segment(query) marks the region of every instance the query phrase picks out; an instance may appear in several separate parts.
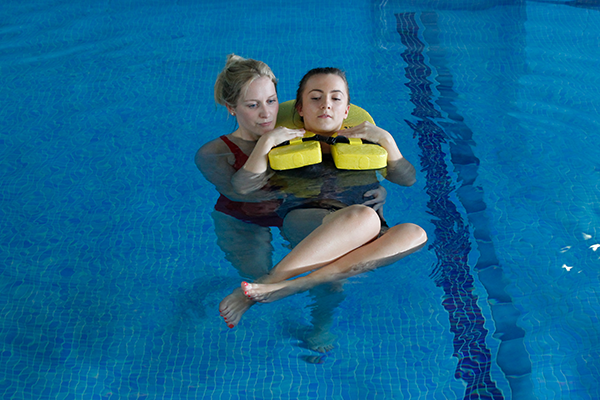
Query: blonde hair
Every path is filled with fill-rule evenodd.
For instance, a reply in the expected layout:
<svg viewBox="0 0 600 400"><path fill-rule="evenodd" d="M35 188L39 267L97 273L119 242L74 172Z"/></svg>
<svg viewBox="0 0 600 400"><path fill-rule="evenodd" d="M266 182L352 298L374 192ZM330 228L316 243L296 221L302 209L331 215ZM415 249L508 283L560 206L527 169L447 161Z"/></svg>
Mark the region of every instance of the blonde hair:
<svg viewBox="0 0 600 400"><path fill-rule="evenodd" d="M225 66L218 76L214 88L215 103L225 106L235 107L241 95L254 80L261 77L268 77L277 88L277 79L268 65L261 61L241 57L234 54L227 55L227 61Z"/></svg>

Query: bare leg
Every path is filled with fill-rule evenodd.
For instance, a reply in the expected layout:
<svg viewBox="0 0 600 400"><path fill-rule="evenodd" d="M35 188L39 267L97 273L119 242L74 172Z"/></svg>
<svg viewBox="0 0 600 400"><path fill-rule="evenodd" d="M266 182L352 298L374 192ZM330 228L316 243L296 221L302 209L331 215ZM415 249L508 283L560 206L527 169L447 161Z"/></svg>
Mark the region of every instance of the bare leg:
<svg viewBox="0 0 600 400"><path fill-rule="evenodd" d="M323 283L332 282L354 276L366 271L390 264L420 249L426 243L427 239L425 231L417 225L411 224L401 224L391 228L383 235L376 240L362 246L308 275L296 279L276 282L242 283L242 288L247 296L251 299L258 302L272 302L299 292L305 291Z"/></svg>
<svg viewBox="0 0 600 400"><path fill-rule="evenodd" d="M309 292L314 301L309 307L311 316L312 330L302 339L309 349L322 353L330 352L334 347L333 343L337 337L330 332L330 330L333 324L335 311L339 305L345 298L345 294L343 290L343 285L341 281L337 281L332 283L321 285L311 289Z"/></svg>
<svg viewBox="0 0 600 400"><path fill-rule="evenodd" d="M225 255L225 257L238 271L243 278L250 279L256 279L268 273L273 266L272 261L272 257L274 249L272 243L272 234L270 228L242 221L218 211L214 211L210 214L213 219L218 245Z"/></svg>
<svg viewBox="0 0 600 400"><path fill-rule="evenodd" d="M265 276L257 280L262 283L270 283L279 282L326 265L376 238L381 228L381 222L376 212L370 207L359 205L353 205L337 211L322 218L322 223L299 243L293 249L278 265ZM322 212L322 210L293 210L287 218L295 218L301 213L301 218L308 217L311 212Z"/></svg>
<svg viewBox="0 0 600 400"><path fill-rule="evenodd" d="M320 209L306 209L292 211L287 219L287 228L294 232L295 222L302 222L302 226L296 232L295 237L301 240L285 258L270 272L256 281L266 283L279 282L312 270L328 264L347 253L373 240L380 231L380 219L374 210L369 207L358 205L353 205L329 214ZM254 300L244 296L243 291L238 288L221 302L220 307L221 314L230 328L236 326L243 314L254 304ZM309 234L302 240L304 234Z"/></svg>
<svg viewBox="0 0 600 400"><path fill-rule="evenodd" d="M256 279L268 273L272 266L272 236L270 228L244 222L230 216L214 210L212 216L214 223L218 246L225 253L225 257L238 271L243 278L251 278ZM237 324L242 316L255 302L247 298L238 287L219 304L219 311L227 324L231 329Z"/></svg>

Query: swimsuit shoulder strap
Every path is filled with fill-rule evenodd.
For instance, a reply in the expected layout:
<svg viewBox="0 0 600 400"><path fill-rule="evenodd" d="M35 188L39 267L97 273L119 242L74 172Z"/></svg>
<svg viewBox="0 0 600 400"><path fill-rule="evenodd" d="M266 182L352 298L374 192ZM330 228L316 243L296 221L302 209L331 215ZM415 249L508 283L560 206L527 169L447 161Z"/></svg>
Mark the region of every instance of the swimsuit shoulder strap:
<svg viewBox="0 0 600 400"><path fill-rule="evenodd" d="M224 135L219 137L229 148L235 156L235 162L233 166L236 171L242 168L248 159L248 156L235 144L228 138Z"/></svg>

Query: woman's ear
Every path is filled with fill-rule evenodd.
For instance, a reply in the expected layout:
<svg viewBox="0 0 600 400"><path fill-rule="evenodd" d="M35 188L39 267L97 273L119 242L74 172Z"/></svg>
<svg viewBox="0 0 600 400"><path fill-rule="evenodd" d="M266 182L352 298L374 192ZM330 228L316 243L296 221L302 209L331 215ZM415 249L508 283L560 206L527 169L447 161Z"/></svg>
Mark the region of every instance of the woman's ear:
<svg viewBox="0 0 600 400"><path fill-rule="evenodd" d="M302 106L300 105L296 105L296 110L299 116L303 117Z"/></svg>
<svg viewBox="0 0 600 400"><path fill-rule="evenodd" d="M235 116L235 108L231 106L228 104L226 104L226 107L229 113L233 116Z"/></svg>
<svg viewBox="0 0 600 400"><path fill-rule="evenodd" d="M350 105L348 105L346 111L345 110L344 120L347 119L348 115L349 115Z"/></svg>

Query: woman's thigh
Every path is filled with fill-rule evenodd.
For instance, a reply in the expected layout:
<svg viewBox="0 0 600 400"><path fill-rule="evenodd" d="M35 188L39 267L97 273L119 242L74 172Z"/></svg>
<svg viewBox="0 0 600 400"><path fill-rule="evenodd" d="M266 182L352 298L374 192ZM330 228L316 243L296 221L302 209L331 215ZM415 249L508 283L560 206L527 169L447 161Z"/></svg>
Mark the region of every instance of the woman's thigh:
<svg viewBox="0 0 600 400"><path fill-rule="evenodd" d="M217 238L217 244L225 254L225 258L237 269L244 278L256 278L268 273L272 266L272 259L273 249L271 228L244 222L223 213L214 210L211 214L213 219Z"/></svg>
<svg viewBox="0 0 600 400"><path fill-rule="evenodd" d="M323 219L334 211L316 208L308 208L306 209L297 209L289 212L284 219L283 225L281 230L284 237L291 244L292 248L295 247L305 238L323 223Z"/></svg>

